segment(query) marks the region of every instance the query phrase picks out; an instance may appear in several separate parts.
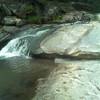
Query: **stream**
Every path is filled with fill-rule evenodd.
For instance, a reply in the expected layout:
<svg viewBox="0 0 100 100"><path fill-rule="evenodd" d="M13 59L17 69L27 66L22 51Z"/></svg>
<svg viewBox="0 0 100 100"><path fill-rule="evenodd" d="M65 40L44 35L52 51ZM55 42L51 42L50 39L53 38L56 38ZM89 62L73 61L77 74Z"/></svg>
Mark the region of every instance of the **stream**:
<svg viewBox="0 0 100 100"><path fill-rule="evenodd" d="M34 52L39 48L39 44L44 37L50 32L54 30L56 28L52 28L51 26L41 26L43 27L33 28L28 28L30 29L23 31L25 32L20 32L16 37L9 42L8 43L6 46L1 49L0 54L0 100L31 100L31 99L35 94L36 87L38 83L38 79L45 78L46 78L51 71L52 70L54 69L55 65L53 61L54 60L47 60L39 59L35 59L30 56L30 53Z"/></svg>

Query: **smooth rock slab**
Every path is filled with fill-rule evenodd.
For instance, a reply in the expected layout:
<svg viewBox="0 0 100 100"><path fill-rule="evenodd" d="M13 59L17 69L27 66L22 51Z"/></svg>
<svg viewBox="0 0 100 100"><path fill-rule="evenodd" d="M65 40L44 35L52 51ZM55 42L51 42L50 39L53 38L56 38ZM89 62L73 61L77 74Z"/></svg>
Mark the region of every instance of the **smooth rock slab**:
<svg viewBox="0 0 100 100"><path fill-rule="evenodd" d="M90 22L92 23L85 24L81 24L67 25L63 25L51 35L47 37L47 38L43 40L41 44L41 49L45 52L43 53L49 54L53 54L68 55L73 56L78 58L89 59L95 59L100 58L100 23L96 22Z"/></svg>
<svg viewBox="0 0 100 100"><path fill-rule="evenodd" d="M69 54L73 56L76 56L81 58L85 58L94 59L92 58L96 59L94 58L100 58L100 23L95 23L93 29L85 36L76 44L78 45L75 45L71 50L70 48Z"/></svg>
<svg viewBox="0 0 100 100"><path fill-rule="evenodd" d="M58 63L58 67L54 68L56 69L52 71L49 76L45 81L41 80L39 80L38 85L37 91L35 97L34 96L32 100L100 100L100 61L95 61L91 60L91 61L82 60L78 61L76 60L73 61L60 59L56 59L55 62Z"/></svg>
<svg viewBox="0 0 100 100"><path fill-rule="evenodd" d="M79 41L86 35L89 34L89 33L92 29L94 27L93 24L79 24L71 25L65 24L67 25L62 25L62 27L61 27L55 31L52 35L48 36L47 38L42 41L41 46L41 47L45 53L50 54L55 53L64 55L65 53L67 56L70 50L71 49L75 46L76 46Z"/></svg>

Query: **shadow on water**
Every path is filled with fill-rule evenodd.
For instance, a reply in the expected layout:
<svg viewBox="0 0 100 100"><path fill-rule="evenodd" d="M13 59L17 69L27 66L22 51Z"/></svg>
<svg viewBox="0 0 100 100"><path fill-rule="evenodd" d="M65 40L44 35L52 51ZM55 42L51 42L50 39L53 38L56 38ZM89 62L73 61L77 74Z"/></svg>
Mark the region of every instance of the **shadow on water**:
<svg viewBox="0 0 100 100"><path fill-rule="evenodd" d="M35 94L36 87L38 83L38 79L42 79L47 77L49 74L56 66L52 60L46 60L40 59L42 60L38 59L37 60L33 59L27 59L19 57L15 57L7 59L3 60L0 60L0 100L31 100L31 99Z"/></svg>

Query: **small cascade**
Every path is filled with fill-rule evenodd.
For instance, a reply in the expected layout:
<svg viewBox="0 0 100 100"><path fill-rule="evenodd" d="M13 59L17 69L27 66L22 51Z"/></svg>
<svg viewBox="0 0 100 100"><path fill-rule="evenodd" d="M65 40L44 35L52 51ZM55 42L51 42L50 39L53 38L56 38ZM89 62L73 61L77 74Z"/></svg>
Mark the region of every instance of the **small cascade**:
<svg viewBox="0 0 100 100"><path fill-rule="evenodd" d="M35 30L31 28L22 32L21 33L19 36L14 39L13 39L3 48L2 49L0 52L0 59L5 58L7 58L17 56L24 56L26 59L26 57L30 58L30 53L32 52L36 52L36 51L39 47L42 40L56 29L57 28L45 27L47 28L43 27L45 28L40 28Z"/></svg>
<svg viewBox="0 0 100 100"><path fill-rule="evenodd" d="M11 40L0 52L0 56L3 57L7 57L20 56L29 56L29 52L28 45L29 47L29 42L25 39L16 38L16 39Z"/></svg>
<svg viewBox="0 0 100 100"><path fill-rule="evenodd" d="M7 45L3 48L2 49L0 52L0 59L5 58L7 58L17 56L22 56L30 58L29 56L32 49L34 53L34 50L35 52L38 46L36 45L39 45L41 41L42 39L43 41L43 39L48 33L49 29L45 29L41 30L38 30L38 31L34 33L35 32L31 33L33 32L26 32L28 31L24 32L23 33L21 36L11 40ZM25 34L26 33L28 34Z"/></svg>

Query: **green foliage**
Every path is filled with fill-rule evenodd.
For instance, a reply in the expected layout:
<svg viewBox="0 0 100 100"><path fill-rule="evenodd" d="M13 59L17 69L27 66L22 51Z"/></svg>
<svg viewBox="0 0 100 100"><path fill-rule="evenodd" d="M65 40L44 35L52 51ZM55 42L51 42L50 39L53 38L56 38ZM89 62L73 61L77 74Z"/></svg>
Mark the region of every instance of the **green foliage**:
<svg viewBox="0 0 100 100"><path fill-rule="evenodd" d="M41 23L41 17L39 16L28 16L27 19L28 22L31 23Z"/></svg>
<svg viewBox="0 0 100 100"><path fill-rule="evenodd" d="M53 20L61 20L62 18L62 16L58 15L59 16L55 16L54 15Z"/></svg>

